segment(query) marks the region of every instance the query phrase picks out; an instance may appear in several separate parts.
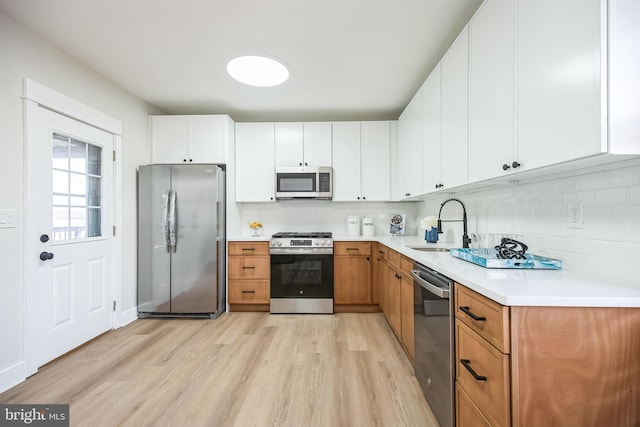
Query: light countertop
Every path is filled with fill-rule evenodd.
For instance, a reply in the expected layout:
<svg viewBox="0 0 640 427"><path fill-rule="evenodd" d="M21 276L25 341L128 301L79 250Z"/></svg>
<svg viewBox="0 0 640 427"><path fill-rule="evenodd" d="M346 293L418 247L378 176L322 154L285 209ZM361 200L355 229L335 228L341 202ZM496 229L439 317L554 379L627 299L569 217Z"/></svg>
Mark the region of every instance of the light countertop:
<svg viewBox="0 0 640 427"><path fill-rule="evenodd" d="M640 307L640 281L627 280L598 276L564 268L558 270L488 269L454 257L447 252L426 252L413 249L408 246L417 246L458 247L441 243L431 244L425 242L423 238L416 236L384 236L362 237L340 236L334 235L334 241L377 241L402 254L446 276L503 305L520 306L566 306L589 307ZM269 241L269 235L255 238L230 238L229 241Z"/></svg>

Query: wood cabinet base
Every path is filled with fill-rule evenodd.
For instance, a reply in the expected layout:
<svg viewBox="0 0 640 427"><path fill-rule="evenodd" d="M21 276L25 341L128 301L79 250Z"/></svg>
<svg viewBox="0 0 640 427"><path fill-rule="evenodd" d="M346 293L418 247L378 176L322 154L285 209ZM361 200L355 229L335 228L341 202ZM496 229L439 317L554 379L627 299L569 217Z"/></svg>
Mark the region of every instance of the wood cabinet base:
<svg viewBox="0 0 640 427"><path fill-rule="evenodd" d="M381 311L377 304L334 304L334 313L373 313Z"/></svg>
<svg viewBox="0 0 640 427"><path fill-rule="evenodd" d="M233 312L270 312L270 304L230 304L230 311Z"/></svg>

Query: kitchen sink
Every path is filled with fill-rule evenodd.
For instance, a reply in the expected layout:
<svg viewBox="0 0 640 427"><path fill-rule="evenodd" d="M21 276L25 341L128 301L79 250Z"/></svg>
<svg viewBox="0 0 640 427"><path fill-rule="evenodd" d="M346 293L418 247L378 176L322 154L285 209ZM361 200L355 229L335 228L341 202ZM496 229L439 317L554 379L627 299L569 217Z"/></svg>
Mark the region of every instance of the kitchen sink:
<svg viewBox="0 0 640 427"><path fill-rule="evenodd" d="M407 246L410 248L418 251L429 252L449 252L450 248L438 247L425 247Z"/></svg>

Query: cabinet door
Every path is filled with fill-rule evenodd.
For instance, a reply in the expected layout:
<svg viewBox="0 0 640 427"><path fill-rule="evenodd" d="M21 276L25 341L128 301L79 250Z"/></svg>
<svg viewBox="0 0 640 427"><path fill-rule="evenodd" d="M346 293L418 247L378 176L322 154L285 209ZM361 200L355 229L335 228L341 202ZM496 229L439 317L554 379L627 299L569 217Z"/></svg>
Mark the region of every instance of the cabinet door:
<svg viewBox="0 0 640 427"><path fill-rule="evenodd" d="M332 131L330 122L312 122L303 124L303 146L304 162L305 166L332 166Z"/></svg>
<svg viewBox="0 0 640 427"><path fill-rule="evenodd" d="M303 159L303 123L275 123L275 165L279 167L283 167L304 166Z"/></svg>
<svg viewBox="0 0 640 427"><path fill-rule="evenodd" d="M601 19L602 5L600 0L587 0L579 2L548 0L517 0L517 134L518 138L517 157L524 168L533 168L575 159L606 151L606 138L602 134L601 104L605 101L601 96L602 85L601 40L602 30Z"/></svg>
<svg viewBox="0 0 640 427"><path fill-rule="evenodd" d="M414 288L413 281L403 276L401 280L400 288L401 312L401 340L407 352L412 360L414 359Z"/></svg>
<svg viewBox="0 0 640 427"><path fill-rule="evenodd" d="M236 123L236 202L262 202L275 200L274 130L274 123Z"/></svg>
<svg viewBox="0 0 640 427"><path fill-rule="evenodd" d="M369 256L336 256L334 259L334 304L371 304L371 264Z"/></svg>
<svg viewBox="0 0 640 427"><path fill-rule="evenodd" d="M407 106L400 116L398 123L399 129L399 151L398 162L400 193L400 198L404 198L421 195L422 189L422 90L419 90Z"/></svg>
<svg viewBox="0 0 640 427"><path fill-rule="evenodd" d="M396 269L390 267L388 270L388 293L387 297L388 309L388 321L392 329L397 337L401 337L401 297L400 290L401 292L400 283L401 285L400 277Z"/></svg>
<svg viewBox="0 0 640 427"><path fill-rule="evenodd" d="M441 95L441 143L441 171L443 188L449 188L468 183L468 29L465 27L442 60L441 65L442 90Z"/></svg>
<svg viewBox="0 0 640 427"><path fill-rule="evenodd" d="M334 201L353 201L360 200L361 192L360 145L360 122L335 122L332 124L333 130L333 181L334 185L333 198Z"/></svg>
<svg viewBox="0 0 640 427"><path fill-rule="evenodd" d="M434 69L425 82L422 87L422 112L423 134L423 158L422 163L423 167L422 171L423 177L423 192L428 193L439 189L441 182L441 67L439 63Z"/></svg>
<svg viewBox="0 0 640 427"><path fill-rule="evenodd" d="M187 149L188 143L188 116L150 116L150 124L151 158L151 163L182 163L188 161L188 153Z"/></svg>
<svg viewBox="0 0 640 427"><path fill-rule="evenodd" d="M201 116L189 116L188 120L189 124L189 134L188 155L190 160L195 163L226 163L226 157L225 153L226 147L226 141L225 122L228 116L220 116L205 115Z"/></svg>
<svg viewBox="0 0 640 427"><path fill-rule="evenodd" d="M361 139L360 142L361 166L361 178L362 200L373 201L389 201L391 197L390 158L390 125L388 121L360 122Z"/></svg>
<svg viewBox="0 0 640 427"><path fill-rule="evenodd" d="M503 163L511 167L514 157L514 0L485 0L469 24L469 179L473 182L504 175Z"/></svg>

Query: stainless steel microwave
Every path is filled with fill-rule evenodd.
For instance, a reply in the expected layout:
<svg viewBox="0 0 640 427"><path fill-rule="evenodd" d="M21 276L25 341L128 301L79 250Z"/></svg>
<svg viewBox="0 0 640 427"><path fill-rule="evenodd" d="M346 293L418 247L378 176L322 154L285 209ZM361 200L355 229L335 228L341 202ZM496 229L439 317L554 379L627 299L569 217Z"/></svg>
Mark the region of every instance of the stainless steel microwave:
<svg viewBox="0 0 640 427"><path fill-rule="evenodd" d="M313 199L332 199L332 167L276 167L276 199L298 199L302 198Z"/></svg>

